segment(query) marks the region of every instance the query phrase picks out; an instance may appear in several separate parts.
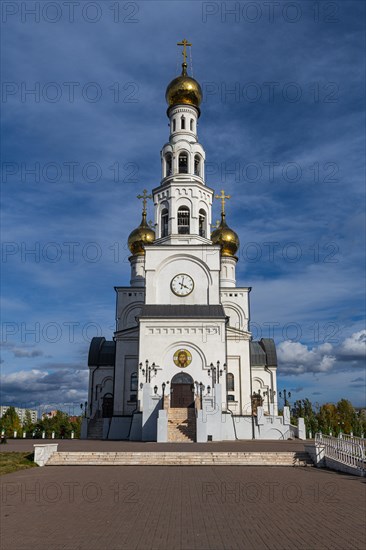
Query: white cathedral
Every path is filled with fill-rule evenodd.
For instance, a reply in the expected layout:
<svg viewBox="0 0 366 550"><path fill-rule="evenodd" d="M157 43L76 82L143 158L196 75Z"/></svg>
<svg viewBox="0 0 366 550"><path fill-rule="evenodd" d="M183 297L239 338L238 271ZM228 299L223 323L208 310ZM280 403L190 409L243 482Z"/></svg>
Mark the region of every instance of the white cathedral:
<svg viewBox="0 0 366 550"><path fill-rule="evenodd" d="M186 47L191 45L184 39L182 73L169 84L166 91L170 132L169 140L161 150L162 181L149 196L146 190L137 197L143 200L141 224L129 236L131 275L130 286L116 286L116 328L112 342L96 336L91 342L88 361L90 371L88 404L82 430L82 437L89 438L169 442L174 441L195 441L199 442L257 438L282 439L299 435L299 430L290 424L289 411L285 406L283 416L278 416L276 376L277 362L275 345L272 339L252 340L250 329L250 287L236 285L236 265L238 261L239 237L227 224L225 210L226 192L214 196L221 201L221 222L211 233L214 192L205 182L205 150L198 140L198 123L202 93L199 83L187 74ZM147 223L147 199L154 199L154 229Z"/></svg>

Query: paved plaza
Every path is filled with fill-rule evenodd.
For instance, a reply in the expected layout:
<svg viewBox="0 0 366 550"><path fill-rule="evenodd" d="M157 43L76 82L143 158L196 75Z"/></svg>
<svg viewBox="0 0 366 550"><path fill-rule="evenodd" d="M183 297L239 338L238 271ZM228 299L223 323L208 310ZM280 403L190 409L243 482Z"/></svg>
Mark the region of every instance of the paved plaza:
<svg viewBox="0 0 366 550"><path fill-rule="evenodd" d="M174 550L269 549L273 550L316 549L348 550L365 548L365 479L310 467L277 467L209 466L167 467L163 466L85 467L70 466L36 468L2 476L1 537L1 550ZM92 443L94 450L127 447L124 442L99 442L61 441L60 450L66 450L73 443L76 451ZM241 442L237 450L258 450L257 442ZM17 449L33 442L17 441L6 445L8 451ZM293 444L303 449L301 442L283 442L283 451ZM277 450L278 442L267 442L266 450ZM216 450L229 450L229 444L215 444ZM186 443L184 449L198 447ZM145 445L145 451L153 444L138 444Z"/></svg>
<svg viewBox="0 0 366 550"><path fill-rule="evenodd" d="M142 452L156 451L173 452L181 451L188 452L232 451L237 452L262 451L291 451L295 452L304 450L304 442L298 439L281 441L277 440L251 440L198 443L164 443L148 442L116 441L110 440L102 441L98 440L58 439L50 440L36 439L9 439L6 445L0 445L0 452L21 452L25 451L34 452L33 444L58 443L58 451L82 451L89 452L95 451Z"/></svg>

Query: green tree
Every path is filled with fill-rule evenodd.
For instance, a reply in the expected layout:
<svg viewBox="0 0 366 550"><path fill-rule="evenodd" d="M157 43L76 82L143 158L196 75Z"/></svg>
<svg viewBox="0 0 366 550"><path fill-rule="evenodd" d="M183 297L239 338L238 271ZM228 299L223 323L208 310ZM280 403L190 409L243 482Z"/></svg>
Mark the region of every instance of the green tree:
<svg viewBox="0 0 366 550"><path fill-rule="evenodd" d="M355 432L357 427L357 415L355 410L350 401L345 399L341 399L337 404L338 426L337 434L340 432L348 434Z"/></svg>
<svg viewBox="0 0 366 550"><path fill-rule="evenodd" d="M82 421L82 417L81 416L77 416L75 421L70 422L72 432L73 430L74 432L74 437L76 438L80 438L81 425Z"/></svg>
<svg viewBox="0 0 366 550"><path fill-rule="evenodd" d="M359 435L360 437L363 433L363 437L365 437L366 433L366 409L361 409L357 411L358 425L357 433L354 435Z"/></svg>
<svg viewBox="0 0 366 550"><path fill-rule="evenodd" d="M0 429L5 431L6 437L13 437L15 431L17 431L19 437L21 434L21 423L17 413L14 407L9 407L0 420Z"/></svg>
<svg viewBox="0 0 366 550"><path fill-rule="evenodd" d="M53 417L44 416L41 420L38 421L34 428L37 438L41 438L44 430L47 439L52 437L52 432L55 432L55 439L64 438L71 438L71 432L74 431L74 437L76 438L80 437L80 432L82 417L78 417L72 422L67 414L62 411L58 410Z"/></svg>
<svg viewBox="0 0 366 550"><path fill-rule="evenodd" d="M317 415L318 427L322 433L327 434L337 435L338 429L338 420L337 409L336 405L330 403L326 403L321 406L319 411Z"/></svg>
<svg viewBox="0 0 366 550"><path fill-rule="evenodd" d="M304 399L295 401L292 411L293 416L297 424L297 419L300 417L304 418L307 434L308 437L311 431L313 437L318 429L318 422L315 413L313 409L312 404L308 398Z"/></svg>
<svg viewBox="0 0 366 550"><path fill-rule="evenodd" d="M30 411L28 410L26 410L25 414L25 418L23 424L23 431L25 431L27 435L28 436L32 435L35 426L32 420Z"/></svg>

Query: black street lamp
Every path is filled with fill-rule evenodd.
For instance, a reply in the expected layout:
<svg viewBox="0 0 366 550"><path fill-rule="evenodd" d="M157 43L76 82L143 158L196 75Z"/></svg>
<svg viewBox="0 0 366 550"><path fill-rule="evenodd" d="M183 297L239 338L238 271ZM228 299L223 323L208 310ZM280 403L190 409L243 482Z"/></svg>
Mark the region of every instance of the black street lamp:
<svg viewBox="0 0 366 550"><path fill-rule="evenodd" d="M222 367L224 368L220 369L220 361L217 361L216 367L211 363L208 370L209 374L212 378L212 385L213 387L216 382L220 384L220 379L223 375L224 371L226 371L227 366L225 362Z"/></svg>
<svg viewBox="0 0 366 550"><path fill-rule="evenodd" d="M212 378L212 385L213 387L216 382L216 370L212 362L211 363L208 370L209 374Z"/></svg>
<svg viewBox="0 0 366 550"><path fill-rule="evenodd" d="M268 412L270 408L270 403L273 404L274 402L274 396L276 395L276 391L272 390L273 389L269 389L262 394L265 396L267 396L268 406Z"/></svg>
<svg viewBox="0 0 366 550"><path fill-rule="evenodd" d="M143 368L143 366L142 362L140 362L139 367L143 376L145 376L145 382L151 382L151 373L153 372L155 376L157 372L157 369L154 362L150 367L148 359L145 362L145 368Z"/></svg>
<svg viewBox="0 0 366 550"><path fill-rule="evenodd" d="M220 378L226 370L226 363L223 364L223 368L221 370L220 367L220 361L217 361L217 379L219 384Z"/></svg>
<svg viewBox="0 0 366 550"><path fill-rule="evenodd" d="M164 403L165 391L166 385L164 381L162 384L162 409L164 409Z"/></svg>
<svg viewBox="0 0 366 550"><path fill-rule="evenodd" d="M287 391L285 388L284 390L279 392L279 396L284 399L284 406L289 406L289 402L287 398L291 398L291 392L287 392Z"/></svg>
<svg viewBox="0 0 366 550"><path fill-rule="evenodd" d="M202 411L202 404L203 392L204 386L202 382L200 382L199 387L200 403L200 407Z"/></svg>

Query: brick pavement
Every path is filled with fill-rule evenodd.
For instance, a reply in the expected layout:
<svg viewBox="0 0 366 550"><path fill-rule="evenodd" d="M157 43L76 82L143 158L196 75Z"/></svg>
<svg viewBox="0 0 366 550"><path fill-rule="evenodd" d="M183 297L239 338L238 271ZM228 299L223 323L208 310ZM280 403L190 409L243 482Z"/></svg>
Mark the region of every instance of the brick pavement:
<svg viewBox="0 0 366 550"><path fill-rule="evenodd" d="M295 451L304 451L304 442L300 440L288 440L284 441L272 440L251 440L218 442L196 443L166 443L144 442L116 441L78 440L51 440L19 439L13 440L9 439L7 445L0 445L0 452L21 451L33 451L33 444L59 443L58 451L125 451L129 452L136 451L160 451L171 452L182 451L186 452L209 451Z"/></svg>
<svg viewBox="0 0 366 550"><path fill-rule="evenodd" d="M217 467L140 467L71 467L49 467L26 470L2 476L1 537L1 550L250 550L321 550L325 549L344 550L365 548L364 479L314 468L221 466Z"/></svg>

